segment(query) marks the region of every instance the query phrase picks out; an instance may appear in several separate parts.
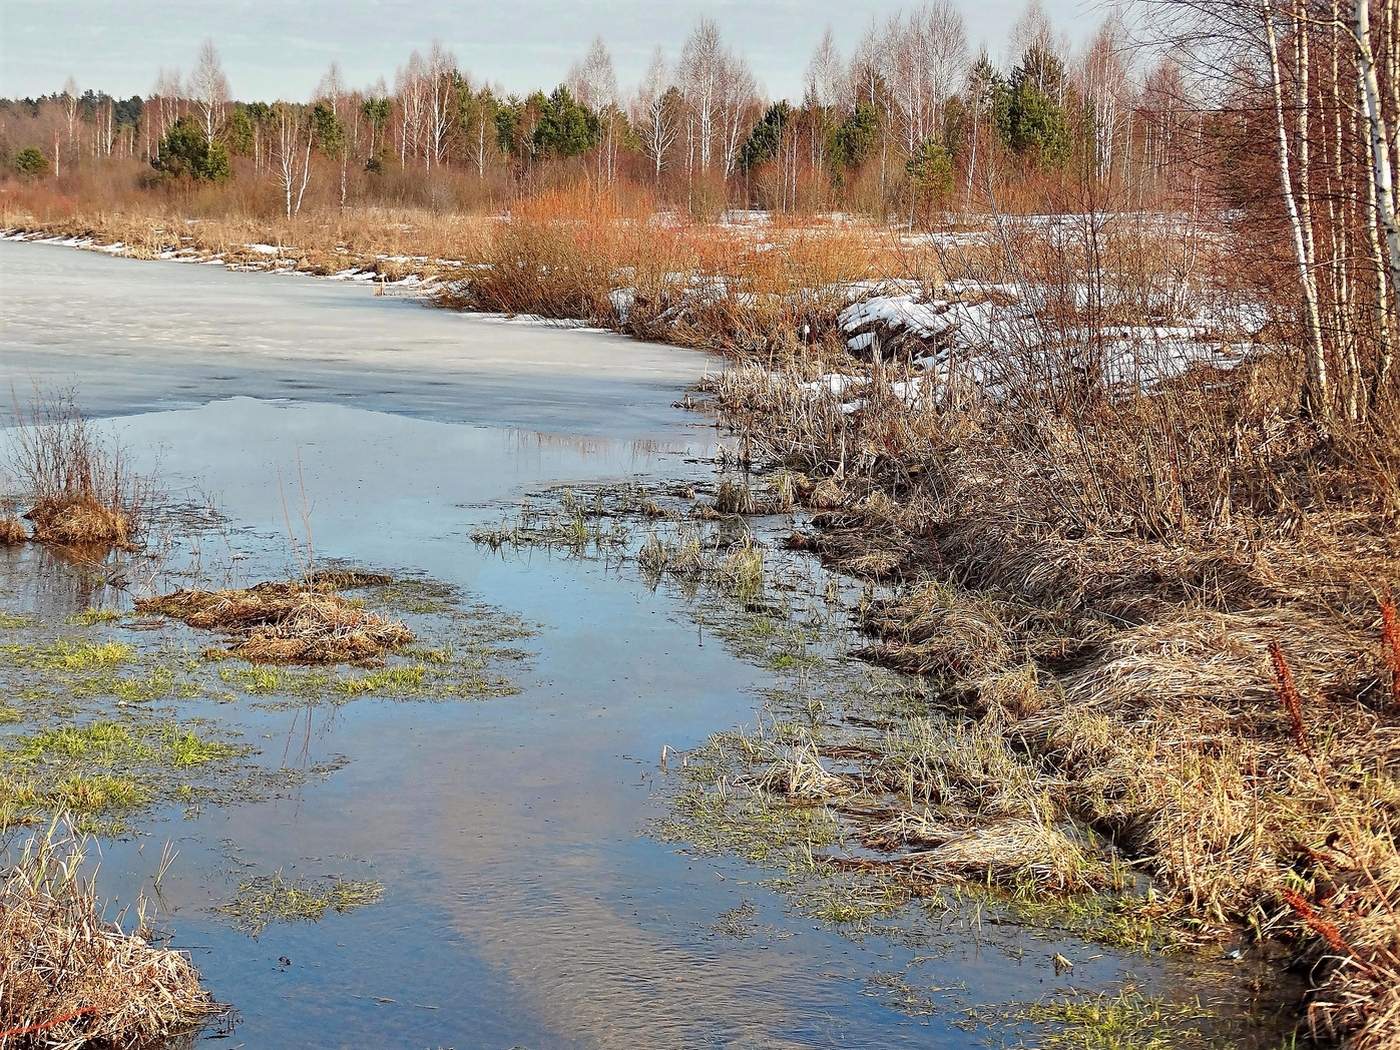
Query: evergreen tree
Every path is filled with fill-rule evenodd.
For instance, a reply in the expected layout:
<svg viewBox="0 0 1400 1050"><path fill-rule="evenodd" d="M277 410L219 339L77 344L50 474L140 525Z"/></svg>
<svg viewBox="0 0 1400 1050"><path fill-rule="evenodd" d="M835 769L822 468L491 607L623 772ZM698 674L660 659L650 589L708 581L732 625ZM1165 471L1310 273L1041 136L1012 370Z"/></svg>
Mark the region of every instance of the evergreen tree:
<svg viewBox="0 0 1400 1050"><path fill-rule="evenodd" d="M753 128L748 139L741 148L739 160L741 168L748 171L776 157L780 147L784 128L793 115L790 105L784 100L770 106L762 118Z"/></svg>
<svg viewBox="0 0 1400 1050"><path fill-rule="evenodd" d="M13 161L16 171L23 177L32 178L41 176L47 173L49 169L49 161L42 151L34 147L26 147L17 153Z"/></svg>
<svg viewBox="0 0 1400 1050"><path fill-rule="evenodd" d="M220 181L229 177L230 167L227 151L220 142L209 143L199 122L187 114L179 118L166 134L155 157L151 161L151 166L162 175L169 178L187 178L198 181Z"/></svg>
<svg viewBox="0 0 1400 1050"><path fill-rule="evenodd" d="M544 101L532 135L535 153L545 155L552 155L564 158L578 156L599 143L600 128L597 116L576 100L567 87L561 85Z"/></svg>
<svg viewBox="0 0 1400 1050"><path fill-rule="evenodd" d="M944 200L951 194L953 187L953 168L951 155L943 143L933 138L928 138L906 164L906 170L920 198L929 204Z"/></svg>
<svg viewBox="0 0 1400 1050"><path fill-rule="evenodd" d="M255 131L253 121L246 106L242 104L236 104L230 113L223 129L223 139L231 153L240 156L248 156L254 151Z"/></svg>
<svg viewBox="0 0 1400 1050"><path fill-rule="evenodd" d="M833 130L830 151L835 166L849 170L858 169L872 152L879 135L879 120L877 111L870 104L862 102Z"/></svg>
<svg viewBox="0 0 1400 1050"><path fill-rule="evenodd" d="M318 149L330 156L338 156L346 145L344 125L329 102L323 100L316 102L312 109L311 115L313 139Z"/></svg>
<svg viewBox="0 0 1400 1050"><path fill-rule="evenodd" d="M1037 163L1054 165L1062 162L1070 152L1070 127L1065 108L1059 100L1066 91L1063 63L1044 48L1032 45L1026 52L1020 65L1013 71L1009 84L997 88L994 115L1002 140L1012 151Z"/></svg>

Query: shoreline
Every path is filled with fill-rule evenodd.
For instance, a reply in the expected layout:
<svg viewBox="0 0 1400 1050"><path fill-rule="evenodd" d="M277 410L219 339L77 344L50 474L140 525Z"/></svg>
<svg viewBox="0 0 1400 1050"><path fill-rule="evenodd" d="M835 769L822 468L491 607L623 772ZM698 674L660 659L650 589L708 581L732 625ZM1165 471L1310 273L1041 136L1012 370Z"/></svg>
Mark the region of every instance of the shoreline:
<svg viewBox="0 0 1400 1050"><path fill-rule="evenodd" d="M845 574L896 588L894 596L862 605L857 622L873 639L868 658L926 677L946 702L969 712L990 733L1032 757L1069 815L1110 836L1160 885L1177 921L1207 942L1255 928L1294 946L1302 958L1339 957L1330 929L1363 966L1323 966L1312 999L1325 1004L1354 993L1371 972L1378 1013L1385 1009L1385 901L1369 887L1394 864L1394 841L1364 815L1385 800L1400 743L1393 719L1400 697L1385 698L1379 586L1400 566L1395 540L1362 527L1318 533L1326 558L1320 569L1292 535L1242 534L1235 547L1209 535L1173 534L1156 541L1130 535L1065 536L1002 519L1000 503L977 484L975 474L1007 470L972 445L938 447L931 437L903 462L929 463L944 492L876 452L858 468L847 460L885 426L909 426L910 411L875 368L869 397L854 419L839 397L811 397L797 389L808 374L728 372L711 384L711 394L753 461L793 473L796 500L812 512L815 529L788 540ZM251 268L341 276L310 255L273 256L246 245ZM1298 679L1306 714L1293 714L1271 642ZM447 284L426 260L413 285ZM1009 474L1011 491L1039 490ZM68 245L118 254L93 242Z"/></svg>

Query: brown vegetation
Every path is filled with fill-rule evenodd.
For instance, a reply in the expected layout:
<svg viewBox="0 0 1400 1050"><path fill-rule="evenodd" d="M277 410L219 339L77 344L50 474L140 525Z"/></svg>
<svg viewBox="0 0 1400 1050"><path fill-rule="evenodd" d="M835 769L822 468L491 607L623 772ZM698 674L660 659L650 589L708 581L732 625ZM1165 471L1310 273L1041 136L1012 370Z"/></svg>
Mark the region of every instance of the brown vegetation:
<svg viewBox="0 0 1400 1050"><path fill-rule="evenodd" d="M415 637L405 625L370 612L338 593L337 589L367 585L362 575L331 574L320 576L314 574L302 580L286 582L269 581L250 588L211 591L183 590L137 601L136 612L169 616L196 628L220 631L232 637L226 654L258 663L368 663L411 644Z"/></svg>
<svg viewBox="0 0 1400 1050"><path fill-rule="evenodd" d="M65 546L130 546L138 536L149 497L149 483L128 471L122 451L86 421L71 397L36 395L28 410L17 409L21 424L12 431L11 466L32 505L24 515L32 524L33 540ZM5 528L12 537L21 537L11 521Z"/></svg>
<svg viewBox="0 0 1400 1050"><path fill-rule="evenodd" d="M865 604L860 623L876 640L870 658L932 677L943 691L1063 779L1063 813L1108 834L1166 889L1183 920L1206 933L1250 921L1295 937L1301 952L1326 955L1309 1015L1317 1035L1381 1047L1394 1033L1394 957L1399 948L1400 727L1392 700L1389 614L1379 588L1400 576L1399 448L1391 411L1331 438L1288 411L1301 378L1265 354L1246 368L1182 376L1148 393L1090 390L1057 407L1039 390L1020 387L996 401L969 389L938 410L909 406L873 386L855 413L786 379L731 372L715 384L718 397L760 458L805 475L795 490L819 508L816 534L795 538L856 575L899 581L896 595ZM1354 951L1338 953L1284 893L1330 902L1324 914ZM1270 651L1288 653L1289 676L1280 681Z"/></svg>
<svg viewBox="0 0 1400 1050"><path fill-rule="evenodd" d="M136 929L130 932L106 918L92 878L83 876L84 844L52 829L31 839L18 861L0 880L0 1044L17 1047L101 1046L128 1047L152 1045L199 1025L217 1009L186 954L155 946L138 907Z"/></svg>
<svg viewBox="0 0 1400 1050"><path fill-rule="evenodd" d="M0 547L17 545L26 542L29 538L29 532L20 519L12 515L10 516L0 517Z"/></svg>

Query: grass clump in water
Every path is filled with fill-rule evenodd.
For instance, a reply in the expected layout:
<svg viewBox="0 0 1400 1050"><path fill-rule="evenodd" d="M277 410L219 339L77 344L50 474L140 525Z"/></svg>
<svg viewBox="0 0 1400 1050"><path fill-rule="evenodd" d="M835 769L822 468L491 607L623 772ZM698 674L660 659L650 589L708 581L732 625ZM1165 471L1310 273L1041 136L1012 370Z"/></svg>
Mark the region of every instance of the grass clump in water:
<svg viewBox="0 0 1400 1050"><path fill-rule="evenodd" d="M279 869L270 875L259 875L240 884L233 898L215 910L231 920L235 928L253 937L260 935L268 926L279 923L317 922L329 911L343 913L376 903L383 898L384 886L376 880L349 880L336 876L313 879L302 877L290 879Z"/></svg>
<svg viewBox="0 0 1400 1050"><path fill-rule="evenodd" d="M197 628L224 632L233 638L227 654L258 663L324 663L375 661L410 644L415 637L405 624L370 612L337 592L335 584L346 582L341 578L318 579L314 575L301 580L265 582L250 588L212 591L184 590L136 602L137 613L165 615Z"/></svg>
<svg viewBox="0 0 1400 1050"><path fill-rule="evenodd" d="M89 627L116 622L121 618L121 614L115 610L102 608L88 608L71 617L71 622L76 625Z"/></svg>
<svg viewBox="0 0 1400 1050"><path fill-rule="evenodd" d="M12 645L0 646L0 653L6 654L19 666L73 673L101 671L120 666L135 659L136 653L133 647L125 643L105 642L98 643L60 639L45 645Z"/></svg>
<svg viewBox="0 0 1400 1050"><path fill-rule="evenodd" d="M151 495L149 481L131 474L121 449L91 427L71 396L37 394L12 435L11 466L34 502L24 516L32 523L32 540L68 547L87 548L132 547L140 532ZM7 531L15 536L12 525Z"/></svg>
<svg viewBox="0 0 1400 1050"><path fill-rule="evenodd" d="M95 875L84 876L86 841L55 826L30 839L0 884L0 1027L18 1045L32 1045L17 1033L36 1029L44 1046L142 1046L164 1044L169 1038L197 1026L218 1009L186 954L155 946L145 924L144 904L138 904L133 930L105 918L105 906L95 892Z"/></svg>
<svg viewBox="0 0 1400 1050"><path fill-rule="evenodd" d="M507 547L535 547L560 549L579 555L593 549L600 552L624 546L630 537L630 529L619 521L607 521L608 513L603 506L604 492L598 492L592 506L586 506L570 488L561 493L558 507L542 514L529 505L522 506L517 517L494 528L476 530L470 536L474 543L496 550Z"/></svg>
<svg viewBox="0 0 1400 1050"><path fill-rule="evenodd" d="M1145 996L1130 988L1118 994L1060 998L1033 1004L1025 1010L1025 1021L1047 1029L1034 1044L1046 1050L1176 1050L1183 1047L1207 1047L1215 1045L1197 1024L1209 1016L1199 1005L1169 1003L1164 1000Z"/></svg>
<svg viewBox="0 0 1400 1050"><path fill-rule="evenodd" d="M177 773L206 766L241 755L244 749L202 736L191 727L166 724L97 721L81 725L59 725L10 740L0 755L0 829L35 824L58 812L72 813L82 829L117 833L124 829L123 817L161 798L175 796L180 785Z"/></svg>
<svg viewBox="0 0 1400 1050"><path fill-rule="evenodd" d="M336 690L348 696L355 696L373 693L399 694L420 692L424 690L428 672L427 666L419 664L392 667L374 671L362 676L338 680L335 684Z"/></svg>
<svg viewBox="0 0 1400 1050"><path fill-rule="evenodd" d="M13 546L27 542L29 538L29 531L18 517L11 515L6 516L0 516L0 547Z"/></svg>

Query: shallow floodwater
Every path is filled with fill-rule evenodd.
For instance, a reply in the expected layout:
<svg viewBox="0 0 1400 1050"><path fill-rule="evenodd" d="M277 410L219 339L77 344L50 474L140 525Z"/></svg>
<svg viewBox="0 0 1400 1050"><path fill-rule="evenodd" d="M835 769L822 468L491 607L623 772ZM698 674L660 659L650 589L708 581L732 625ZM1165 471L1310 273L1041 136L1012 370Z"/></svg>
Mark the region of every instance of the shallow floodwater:
<svg viewBox="0 0 1400 1050"><path fill-rule="evenodd" d="M109 417L142 466L156 466L173 501L214 505L227 525L200 538L201 567L246 583L296 570L287 535L309 527L318 556L397 574L424 574L536 625L514 695L481 701L411 702L372 699L279 711L201 699L179 702L179 715L230 728L259 749L264 765L334 770L268 800L161 810L133 822L139 834L103 845L102 888L124 902L148 881L167 838L180 852L160 889L161 920L193 957L216 996L238 1011L233 1033L207 1032L214 1046L969 1046L1003 1039L968 1013L1140 973L1161 979L1155 965L1098 948L1076 951L1073 975L1056 975L1053 939L1019 931L950 929L945 937L913 943L891 934L846 935L796 914L767 882L777 873L736 860L692 856L652 835L662 747L690 749L718 730L753 722L771 672L747 663L692 621L683 598L598 561L493 553L470 542L471 529L498 523L523 496L559 484L710 479L714 432L702 417L669 407L711 364L704 356L603 335L464 317L372 297L364 287L175 263L140 263L52 247L0 243L0 380L75 387L88 411ZM382 902L313 923L271 926L255 939L235 931L213 911L249 871L378 879L386 888ZM9 610L58 617L85 609L93 593L74 582L82 574L32 547L0 555L0 596ZM910 1017L887 993L891 973L926 991L938 1008ZM749 932L723 932L722 915L751 907Z"/></svg>

